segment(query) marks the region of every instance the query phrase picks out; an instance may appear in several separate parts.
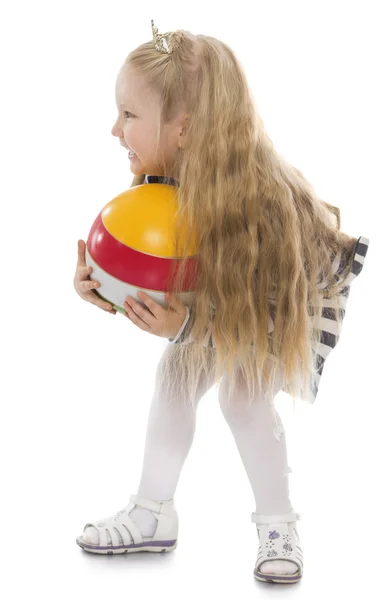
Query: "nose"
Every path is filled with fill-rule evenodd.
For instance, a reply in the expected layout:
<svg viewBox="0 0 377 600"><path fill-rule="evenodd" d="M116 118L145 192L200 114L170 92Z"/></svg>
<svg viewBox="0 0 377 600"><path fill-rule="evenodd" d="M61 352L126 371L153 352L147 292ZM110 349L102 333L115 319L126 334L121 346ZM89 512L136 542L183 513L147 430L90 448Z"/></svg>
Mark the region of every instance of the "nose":
<svg viewBox="0 0 377 600"><path fill-rule="evenodd" d="M111 134L115 137L123 137L123 133L121 129L118 125L118 120L117 120L114 125L111 131Z"/></svg>

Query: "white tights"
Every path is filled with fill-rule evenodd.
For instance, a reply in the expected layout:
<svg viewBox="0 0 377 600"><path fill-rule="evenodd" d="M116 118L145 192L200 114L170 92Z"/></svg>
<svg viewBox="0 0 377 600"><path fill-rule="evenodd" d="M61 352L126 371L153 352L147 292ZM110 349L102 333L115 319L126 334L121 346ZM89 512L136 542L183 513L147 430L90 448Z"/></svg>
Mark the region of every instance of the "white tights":
<svg viewBox="0 0 377 600"><path fill-rule="evenodd" d="M254 494L256 504L255 512L267 515L293 512L293 508L289 498L287 451L284 430L280 417L273 406L264 397L263 391L255 385L255 392L252 402L247 407L247 387L240 380L228 404L225 391L228 381L225 374L219 384L219 401L220 407L232 433ZM196 410L200 400L214 384L214 375L212 369L209 375L203 377L194 402L195 409L184 402L172 402L156 389L151 404L146 437L143 467L138 493L142 497L158 501L165 501L173 499L181 472L193 441L196 425ZM274 397L282 387L280 377L276 377ZM167 359L170 346L168 346L161 360ZM280 434L276 436L276 423Z"/></svg>

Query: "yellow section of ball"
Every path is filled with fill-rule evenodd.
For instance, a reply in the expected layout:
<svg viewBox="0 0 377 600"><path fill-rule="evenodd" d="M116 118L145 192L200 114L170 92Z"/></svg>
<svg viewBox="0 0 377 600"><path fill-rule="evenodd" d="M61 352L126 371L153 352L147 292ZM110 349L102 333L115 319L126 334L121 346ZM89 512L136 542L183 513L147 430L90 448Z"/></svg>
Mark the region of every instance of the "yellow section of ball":
<svg viewBox="0 0 377 600"><path fill-rule="evenodd" d="M116 239L122 243L136 250L155 256L170 258L174 257L181 258L183 254L174 255L174 234L176 226L177 202L177 188L171 185L158 183L157 184L150 183L132 187L117 196L104 207L101 213L103 223L108 232ZM188 256L196 256L196 237L194 233L189 249ZM183 239L187 240L187 223L185 223L182 232Z"/></svg>

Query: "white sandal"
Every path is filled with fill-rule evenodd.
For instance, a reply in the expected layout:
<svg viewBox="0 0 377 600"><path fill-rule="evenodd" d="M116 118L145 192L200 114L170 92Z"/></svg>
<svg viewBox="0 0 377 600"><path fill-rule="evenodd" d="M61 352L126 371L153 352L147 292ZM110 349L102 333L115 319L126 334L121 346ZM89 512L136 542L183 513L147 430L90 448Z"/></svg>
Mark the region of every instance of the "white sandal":
<svg viewBox="0 0 377 600"><path fill-rule="evenodd" d="M76 542L83 550L99 554L118 554L144 551L155 552L170 552L176 549L178 532L178 515L174 506L174 500L159 502L146 499L136 495L131 495L129 504L123 509L114 515L92 523L87 523L84 528L84 532L89 527L94 527L98 530L99 540L98 545L93 545L85 542L82 535L77 538ZM157 520L157 528L153 537L142 537L138 527L128 513L136 506L150 510ZM125 545L122 534L125 528L132 540L133 544Z"/></svg>
<svg viewBox="0 0 377 600"><path fill-rule="evenodd" d="M273 515L261 515L256 513L252 513L251 518L252 522L256 523L260 543L254 573L255 578L263 582L280 583L294 583L301 580L303 573L303 555L295 523L301 516L297 513L293 513ZM259 569L262 563L275 560L285 560L290 561L297 565L297 571L291 574L282 575L266 573L262 573Z"/></svg>

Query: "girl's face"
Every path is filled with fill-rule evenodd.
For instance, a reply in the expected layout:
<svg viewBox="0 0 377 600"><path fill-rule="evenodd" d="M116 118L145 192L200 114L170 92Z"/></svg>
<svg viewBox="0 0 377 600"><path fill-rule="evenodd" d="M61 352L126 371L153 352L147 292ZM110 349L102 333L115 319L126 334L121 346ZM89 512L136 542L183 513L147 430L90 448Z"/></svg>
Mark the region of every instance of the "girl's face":
<svg viewBox="0 0 377 600"><path fill-rule="evenodd" d="M141 77L132 72L130 68L126 67L120 73L116 85L116 102L118 110L118 117L111 132L115 137L119 137L121 145L135 153L135 157L130 159L130 168L134 175L140 174L163 175L162 158L163 156L167 165L171 164L172 158L179 150L179 146L183 148L183 136L185 120L187 116L182 113L170 123L162 126L160 145L156 148L158 109L159 100L157 94L146 86ZM157 161L154 160L154 154L157 149Z"/></svg>

